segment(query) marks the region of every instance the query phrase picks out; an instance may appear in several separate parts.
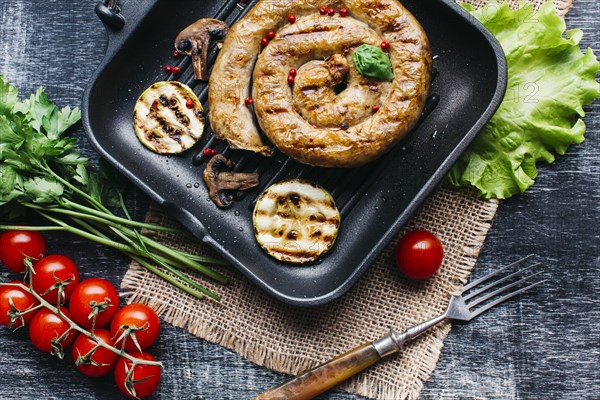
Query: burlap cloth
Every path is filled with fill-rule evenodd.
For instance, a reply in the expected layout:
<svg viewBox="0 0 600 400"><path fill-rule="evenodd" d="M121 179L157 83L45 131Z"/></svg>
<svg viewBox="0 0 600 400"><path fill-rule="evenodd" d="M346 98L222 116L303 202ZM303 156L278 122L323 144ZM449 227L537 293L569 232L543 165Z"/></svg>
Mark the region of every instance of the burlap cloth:
<svg viewBox="0 0 600 400"><path fill-rule="evenodd" d="M456 291L466 282L475 263L498 206L498 202L480 200L470 191L462 190L438 189L405 227L404 232L417 228L424 228L436 234L444 245L445 257L441 270L434 278L421 282L406 280L395 270L393 258L394 240L348 294L328 305L310 309L293 308L269 297L231 267L216 268L232 279L227 286L201 282L224 297L220 303L209 300L198 300L169 285L136 263L132 263L121 285L132 293L128 300L149 304L169 323L189 330L192 334L231 349L252 362L283 373L297 374L367 341L378 339L392 328L401 330L438 314L444 310L451 294ZM341 386L342 390L372 398L393 399L417 398L436 365L445 339L450 330L450 324L445 322L409 345L404 352L372 367ZM200 254L212 254L209 249L191 236L177 237L161 233L158 238L175 247ZM177 224L156 207L151 207L147 216L147 221L172 226ZM572 0L557 1L557 11L563 15L571 8ZM485 4L485 0L470 0L473 5ZM529 0L539 6L544 0Z"/></svg>

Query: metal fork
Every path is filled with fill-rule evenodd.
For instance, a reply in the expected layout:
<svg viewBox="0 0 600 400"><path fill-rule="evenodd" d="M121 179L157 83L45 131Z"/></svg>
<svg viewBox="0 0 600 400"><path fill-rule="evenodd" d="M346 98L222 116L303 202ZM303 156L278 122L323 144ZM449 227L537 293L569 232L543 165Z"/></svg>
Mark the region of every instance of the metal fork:
<svg viewBox="0 0 600 400"><path fill-rule="evenodd" d="M446 311L442 314L425 322L414 326L401 333L392 330L385 336L374 342L364 344L339 356L255 397L255 400L292 399L306 400L315 397L370 366L385 357L400 351L406 342L414 339L442 321L449 320L466 323L493 307L515 296L533 288L545 282L544 280L531 283L532 279L538 276L541 272L525 274L541 264L537 263L495 280L493 278L498 277L506 271L519 265L534 255L529 255L500 269L470 283L463 288L460 296L451 297ZM503 287L499 285L506 283Z"/></svg>

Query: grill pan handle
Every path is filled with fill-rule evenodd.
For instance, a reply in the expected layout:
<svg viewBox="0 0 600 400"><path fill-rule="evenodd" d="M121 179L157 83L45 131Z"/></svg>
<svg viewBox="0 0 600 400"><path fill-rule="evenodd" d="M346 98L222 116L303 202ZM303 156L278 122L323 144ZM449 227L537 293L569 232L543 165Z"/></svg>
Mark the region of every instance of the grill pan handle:
<svg viewBox="0 0 600 400"><path fill-rule="evenodd" d="M106 0L98 2L95 8L95 12L103 23L114 31L118 31L122 29L125 24L125 19L121 13L120 14L121 10L118 4L118 0Z"/></svg>

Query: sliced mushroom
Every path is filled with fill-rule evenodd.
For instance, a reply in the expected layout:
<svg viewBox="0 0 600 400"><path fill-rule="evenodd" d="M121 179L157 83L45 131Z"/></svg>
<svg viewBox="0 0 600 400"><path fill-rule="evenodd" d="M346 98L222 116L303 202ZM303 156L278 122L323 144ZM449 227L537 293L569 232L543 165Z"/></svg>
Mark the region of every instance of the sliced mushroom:
<svg viewBox="0 0 600 400"><path fill-rule="evenodd" d="M183 30L177 37L175 41L175 48L181 53L191 56L194 69L194 75L196 79L205 81L208 80L207 65L208 48L212 37L222 42L229 29L225 22L215 19L205 18L200 19Z"/></svg>
<svg viewBox="0 0 600 400"><path fill-rule="evenodd" d="M207 164L203 174L204 181L209 190L209 196L216 205L221 208L226 208L232 205L233 199L232 195L225 193L228 190L245 190L259 185L259 177L258 173L239 173L227 171L232 168L232 162L222 155L218 154L213 157Z"/></svg>

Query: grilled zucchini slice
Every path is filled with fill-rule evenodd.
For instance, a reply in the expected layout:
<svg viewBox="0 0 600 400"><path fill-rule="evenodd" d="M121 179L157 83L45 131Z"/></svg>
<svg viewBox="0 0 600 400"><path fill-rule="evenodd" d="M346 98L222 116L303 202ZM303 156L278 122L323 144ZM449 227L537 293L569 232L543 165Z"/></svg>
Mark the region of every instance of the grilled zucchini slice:
<svg viewBox="0 0 600 400"><path fill-rule="evenodd" d="M205 115L201 104L197 97L189 87L177 81L156 82L141 94L135 105L133 123L136 134L141 143L154 152L161 154L173 154L180 153L192 147L202 136L205 123Z"/></svg>
<svg viewBox="0 0 600 400"><path fill-rule="evenodd" d="M281 261L302 264L315 261L330 249L333 245L337 236L340 223L340 214L331 195L324 188L305 180L295 179L277 183L266 189L257 200L253 215L253 222L256 238L261 247L271 256Z"/></svg>

